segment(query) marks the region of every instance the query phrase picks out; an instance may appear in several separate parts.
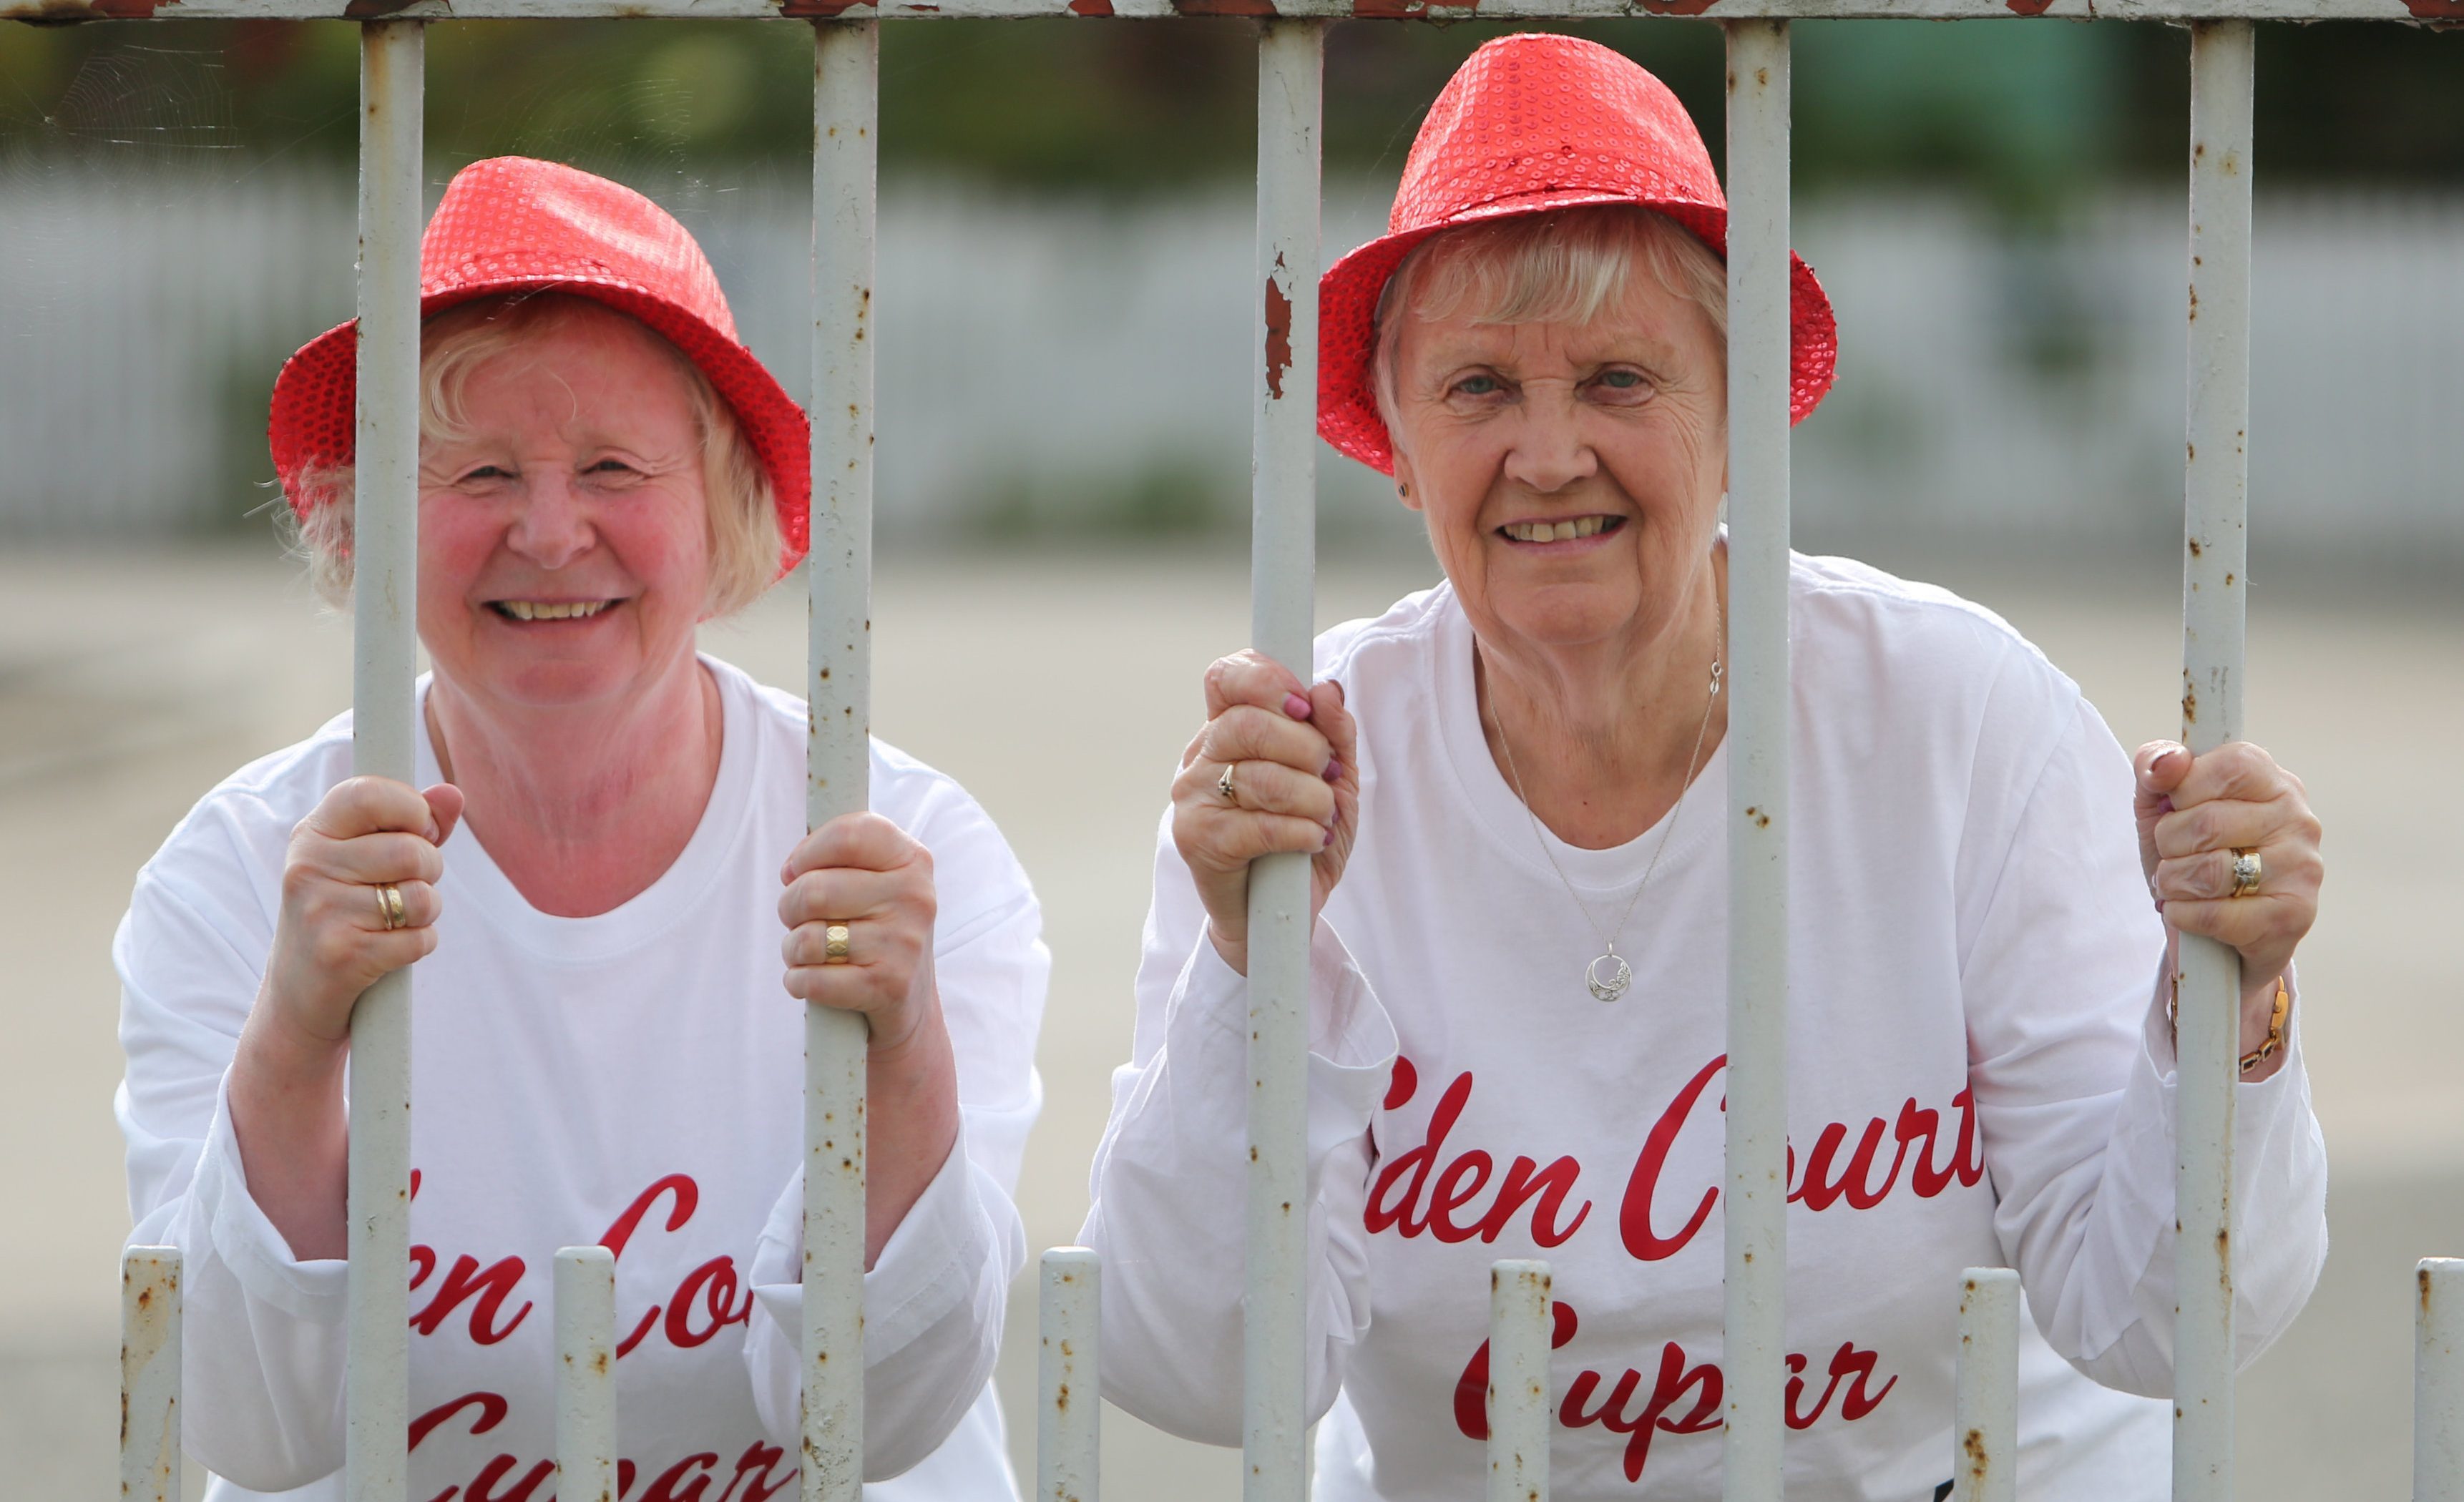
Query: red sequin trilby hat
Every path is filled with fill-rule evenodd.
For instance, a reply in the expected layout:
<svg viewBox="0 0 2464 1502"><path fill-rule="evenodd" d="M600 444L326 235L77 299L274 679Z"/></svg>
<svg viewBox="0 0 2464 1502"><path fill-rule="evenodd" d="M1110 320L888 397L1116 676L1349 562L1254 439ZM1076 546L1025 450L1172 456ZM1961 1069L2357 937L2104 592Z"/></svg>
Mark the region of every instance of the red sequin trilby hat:
<svg viewBox="0 0 2464 1502"><path fill-rule="evenodd" d="M1447 229L1585 205L1633 203L1665 213L1725 257L1727 207L1702 138L1677 98L1655 76L1617 53L1589 41L1557 34L1517 34L1489 41L1466 59L1432 106L1406 162L1386 235L1353 250L1324 274L1320 289L1319 432L1334 448L1382 472L1393 472L1393 448L1372 388L1375 308L1388 279L1414 247ZM1812 412L1833 381L1837 343L1832 308L1809 267L1792 255L1792 423Z"/></svg>
<svg viewBox="0 0 2464 1502"><path fill-rule="evenodd" d="M555 291L586 297L631 316L669 340L701 371L732 410L773 486L783 542L781 572L806 553L810 431L804 414L741 342L715 273L696 242L674 218L633 189L560 163L508 156L473 163L452 178L424 235L421 258L422 318L491 294ZM323 333L294 355L277 376L271 405L268 443L293 511L306 514L300 477L309 468L351 464L355 449L356 321Z"/></svg>

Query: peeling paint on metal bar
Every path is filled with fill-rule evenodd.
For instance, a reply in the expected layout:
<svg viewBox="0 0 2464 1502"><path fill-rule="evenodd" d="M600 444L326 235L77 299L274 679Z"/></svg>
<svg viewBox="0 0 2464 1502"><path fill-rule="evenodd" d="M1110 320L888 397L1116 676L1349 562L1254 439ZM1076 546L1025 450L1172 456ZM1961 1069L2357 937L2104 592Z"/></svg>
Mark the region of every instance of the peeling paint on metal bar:
<svg viewBox="0 0 2464 1502"><path fill-rule="evenodd" d="M134 1247L122 1253L120 1465L121 1502L178 1502L182 1494L181 1477L182 1252L175 1247Z"/></svg>
<svg viewBox="0 0 2464 1502"><path fill-rule="evenodd" d="M1047 1249L1041 1260L1037 1502L1099 1502L1100 1383L1099 1350L1100 1267L1097 1253L1085 1247Z"/></svg>
<svg viewBox="0 0 2464 1502"><path fill-rule="evenodd" d="M2017 1272L2003 1268L1969 1268L1961 1275L1951 1502L2016 1502L2018 1462L2017 1428L2017 1382L2020 1287Z"/></svg>
<svg viewBox="0 0 2464 1502"><path fill-rule="evenodd" d="M2413 1502L2464 1502L2464 1260L2434 1258L2421 1260L2416 1269L2416 1326L2413 1430L2414 1438Z"/></svg>
<svg viewBox="0 0 2464 1502"><path fill-rule="evenodd" d="M1547 1261L1504 1258L1491 1265L1486 1398L1487 1502L1547 1502L1550 1485L1550 1449L1553 1414L1550 1366L1552 1334L1552 1274Z"/></svg>
<svg viewBox="0 0 2464 1502"><path fill-rule="evenodd" d="M2202 754L2241 735L2250 317L2253 29L2247 21L2203 22L2192 29L2188 272L2188 411L2185 483L2183 742ZM2232 1279L2232 1161L2239 1036L2239 963L2234 950L2187 934L2178 947L2177 1102L2173 1495L2176 1502L2231 1502L2235 1361Z"/></svg>
<svg viewBox="0 0 2464 1502"><path fill-rule="evenodd" d="M554 1495L561 1502L618 1502L618 1458L613 1253L603 1245L561 1248L554 1255L554 1314L557 1361L555 1375L557 1483Z"/></svg>
<svg viewBox="0 0 2464 1502"><path fill-rule="evenodd" d="M423 219L424 26L416 21L373 21L362 26L355 521L353 772L411 784L415 779L414 707L419 341L419 248ZM407 1487L408 1330L407 1292L413 969L404 969L378 980L356 1003L351 1021L347 1210L346 1424L345 1496L352 1502L402 1502Z"/></svg>
<svg viewBox="0 0 2464 1502"><path fill-rule="evenodd" d="M1252 646L1304 677L1310 669L1313 630L1314 515L1320 231L1320 140L1324 25L1270 20L1260 27L1255 287L1264 286L1262 313L1253 334L1253 446ZM1243 1332L1244 1502L1305 1502L1308 1461L1303 1402L1307 1226L1305 1172L1310 858L1286 853L1254 863L1249 893L1247 1169Z"/></svg>
<svg viewBox="0 0 2464 1502"><path fill-rule="evenodd" d="M1785 21L1732 22L1727 29L1727 105L1729 365L1729 608L1727 620L1729 931L1726 1143L1724 1366L1725 1375L1724 1496L1727 1502L1771 1502L1782 1493L1787 1179L1785 1033L1788 1003L1790 393L1791 389L1790 191L1790 33Z"/></svg>
<svg viewBox="0 0 2464 1502"><path fill-rule="evenodd" d="M877 202L878 30L864 18L815 23L811 508L809 555L807 813L811 829L869 807L869 597L872 529L873 358L870 332ZM802 1358L803 1361L802 1494L804 1502L857 1502L861 1494L864 1422L862 1281L865 1248L867 1026L857 1014L812 1006L806 1009Z"/></svg>

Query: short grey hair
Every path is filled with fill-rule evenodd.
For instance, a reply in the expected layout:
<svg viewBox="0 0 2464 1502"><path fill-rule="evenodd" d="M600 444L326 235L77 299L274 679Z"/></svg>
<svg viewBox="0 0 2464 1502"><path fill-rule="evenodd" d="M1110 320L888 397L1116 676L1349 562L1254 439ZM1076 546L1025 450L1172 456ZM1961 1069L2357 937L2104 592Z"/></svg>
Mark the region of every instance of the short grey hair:
<svg viewBox="0 0 2464 1502"><path fill-rule="evenodd" d="M1375 306L1373 386L1381 419L1393 434L1395 363L1405 309L1427 320L1468 315L1475 323L1588 322L1618 299L1638 265L1650 272L1666 291L1695 303L1710 320L1724 359L1727 337L1727 269L1722 258L1692 231L1666 214L1639 205L1589 205L1456 228L1432 236L1411 250L1389 278Z"/></svg>

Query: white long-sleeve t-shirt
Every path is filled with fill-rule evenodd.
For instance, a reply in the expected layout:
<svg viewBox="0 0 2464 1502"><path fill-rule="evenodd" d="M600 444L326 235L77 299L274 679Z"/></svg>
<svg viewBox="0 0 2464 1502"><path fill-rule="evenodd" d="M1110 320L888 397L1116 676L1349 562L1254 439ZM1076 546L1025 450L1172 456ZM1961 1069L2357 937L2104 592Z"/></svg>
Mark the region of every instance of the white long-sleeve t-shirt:
<svg viewBox="0 0 2464 1502"><path fill-rule="evenodd" d="M523 900L470 828L446 842L438 948L413 969L409 1461L412 1502L546 1502L554 1491L553 1251L596 1241L616 1252L620 1483L627 1502L751 1502L796 1495L804 1007L782 989L780 868L804 831L804 704L706 658L723 702L722 759L708 807L681 856L649 888L607 913L583 919L545 916ZM116 942L127 1072L116 1104L127 1145L135 1244L172 1244L185 1252L184 1426L187 1449L216 1475L209 1498L340 1502L343 1450L345 1261L296 1259L248 1191L224 1082L271 947L290 832L351 769L347 715L302 743L249 765L205 796L142 871ZM935 961L962 1103L959 1143L864 1276L867 1495L875 1502L966 1502L1016 1496L990 1379L1008 1285L1025 1256L1012 1192L1041 1094L1032 1060L1049 970L1033 890L994 824L951 778L875 742L869 805L933 851L938 902ZM432 748L420 737L419 784L440 781Z"/></svg>
<svg viewBox="0 0 2464 1502"><path fill-rule="evenodd" d="M1843 560L1796 557L1792 569L1787 1480L1791 1498L1924 1502L1951 1476L1957 1277L1969 1265L2016 1267L2033 1317L2020 1356L2021 1493L2035 1502L2153 1502L2167 1487L2169 1411L2170 1376L2174 1054L2156 990L2166 943L2137 860L2128 759L2073 683L1985 609ZM1536 1255L1554 1267L1552 1495L1709 1500L1720 1494L1727 753L1720 748L1672 818L1619 848L1582 850L1536 830L1487 751L1475 702L1471 624L1442 585L1319 638L1315 673L1341 682L1360 731L1361 816L1349 865L1313 933L1309 1105L1308 1414L1320 1417L1317 1495L1327 1502L1481 1497L1489 1263ZM1246 983L1220 959L1166 821L1139 975L1133 1058L1117 1072L1084 1239L1104 1254L1105 1395L1154 1424L1214 1444L1240 1440ZM2297 1039L2279 1073L2238 1089L2236 1317L2242 1359L2255 1358L2298 1314L2323 1262L2325 1165ZM1632 990L1604 1007L1583 973L1667 834L1666 848L1617 946L1634 968Z"/></svg>

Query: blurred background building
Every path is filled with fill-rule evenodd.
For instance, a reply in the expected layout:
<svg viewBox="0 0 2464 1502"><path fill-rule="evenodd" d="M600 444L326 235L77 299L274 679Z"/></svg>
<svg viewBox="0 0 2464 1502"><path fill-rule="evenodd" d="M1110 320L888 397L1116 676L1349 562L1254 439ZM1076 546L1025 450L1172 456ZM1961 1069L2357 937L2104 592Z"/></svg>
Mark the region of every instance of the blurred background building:
<svg viewBox="0 0 2464 1502"><path fill-rule="evenodd" d="M2176 529L2183 397L2185 38L2165 27L1805 23L1796 61L1797 241L1837 298L1844 331L1837 394L1799 432L1796 508L1810 542L1852 546L1879 533L1983 543L2025 535L2090 547L2160 539ZM1093 531L1112 537L1238 529L1246 512L1252 76L1245 22L930 24L891 27L884 36L879 392L880 519L893 545ZM10 33L0 45L0 536L216 533L263 524L265 399L281 356L352 310L354 44L349 25L194 23ZM2317 26L2261 39L2252 499L2259 546L2377 558L2464 557L2464 440L2449 373L2464 339L2464 38L2389 27ZM468 160L507 151L564 159L631 183L677 212L712 250L748 342L800 394L806 383L808 59L799 26L481 23L435 28L429 73L430 194ZM1457 60L1496 27L1338 27L1328 55L1328 256L1375 233L1418 119ZM1713 27L1645 20L1586 29L1661 73L1719 136L1719 35ZM1413 532L1374 475L1329 456L1321 474L1330 546Z"/></svg>

